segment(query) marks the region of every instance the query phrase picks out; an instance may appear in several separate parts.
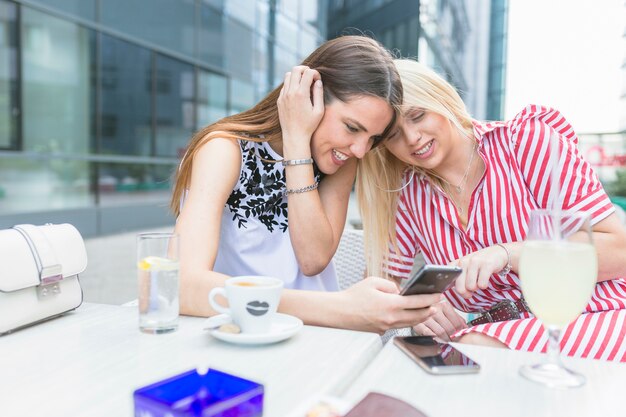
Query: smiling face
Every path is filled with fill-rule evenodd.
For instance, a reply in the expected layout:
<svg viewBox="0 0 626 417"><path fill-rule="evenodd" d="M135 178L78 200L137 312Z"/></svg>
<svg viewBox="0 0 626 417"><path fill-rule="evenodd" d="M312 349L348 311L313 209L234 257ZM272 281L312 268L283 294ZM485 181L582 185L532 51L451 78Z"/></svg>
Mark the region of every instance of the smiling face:
<svg viewBox="0 0 626 417"><path fill-rule="evenodd" d="M403 115L399 123L399 128L384 144L388 150L402 162L428 170L440 171L446 162L460 136L449 119L436 113L419 108L413 108Z"/></svg>
<svg viewBox="0 0 626 417"><path fill-rule="evenodd" d="M390 105L382 98L370 96L357 96L344 103L337 99L326 105L324 115L311 140L312 156L320 170L324 173L329 175L334 173L351 158L362 158L382 134L392 119L393 111Z"/></svg>

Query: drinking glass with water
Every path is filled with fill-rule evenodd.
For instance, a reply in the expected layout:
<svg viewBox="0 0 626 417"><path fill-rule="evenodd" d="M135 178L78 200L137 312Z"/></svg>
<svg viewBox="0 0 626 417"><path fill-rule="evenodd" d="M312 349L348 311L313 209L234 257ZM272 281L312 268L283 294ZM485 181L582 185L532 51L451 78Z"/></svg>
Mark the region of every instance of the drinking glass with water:
<svg viewBox="0 0 626 417"><path fill-rule="evenodd" d="M172 332L178 328L179 305L179 235L171 233L144 233L138 235L137 240L138 299L139 313L139 327L142 332L157 334Z"/></svg>

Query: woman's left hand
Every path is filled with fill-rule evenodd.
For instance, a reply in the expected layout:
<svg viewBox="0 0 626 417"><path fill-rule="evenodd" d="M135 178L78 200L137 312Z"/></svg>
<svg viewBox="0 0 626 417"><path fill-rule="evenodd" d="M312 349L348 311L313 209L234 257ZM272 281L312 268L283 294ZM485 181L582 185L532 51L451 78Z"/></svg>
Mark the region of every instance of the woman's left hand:
<svg viewBox="0 0 626 417"><path fill-rule="evenodd" d="M489 286L489 281L492 275L503 270L509 260L507 252L500 246L494 245L469 254L450 263L452 265L461 267L464 270L456 280L455 284L455 288L458 293L465 298L471 298L474 292L480 289L485 289Z"/></svg>

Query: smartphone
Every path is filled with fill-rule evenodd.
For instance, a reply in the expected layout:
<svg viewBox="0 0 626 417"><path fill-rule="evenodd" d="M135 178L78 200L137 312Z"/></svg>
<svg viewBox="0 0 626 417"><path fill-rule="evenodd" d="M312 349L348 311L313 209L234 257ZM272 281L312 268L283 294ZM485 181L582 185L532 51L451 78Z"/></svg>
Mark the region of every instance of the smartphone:
<svg viewBox="0 0 626 417"><path fill-rule="evenodd" d="M442 293L453 285L454 281L462 272L462 268L454 266L423 265L414 275L410 276L408 281L399 294L404 295L428 294L435 293Z"/></svg>
<svg viewBox="0 0 626 417"><path fill-rule="evenodd" d="M398 347L428 373L438 375L453 374L476 373L480 370L480 365L450 345L437 342L432 336L408 336L406 337L394 337L394 343Z"/></svg>

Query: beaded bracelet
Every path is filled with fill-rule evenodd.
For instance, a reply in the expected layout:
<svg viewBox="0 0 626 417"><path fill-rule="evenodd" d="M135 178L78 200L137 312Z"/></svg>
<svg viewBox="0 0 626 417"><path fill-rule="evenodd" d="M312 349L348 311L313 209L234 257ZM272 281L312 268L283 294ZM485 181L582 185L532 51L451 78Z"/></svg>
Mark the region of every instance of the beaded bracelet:
<svg viewBox="0 0 626 417"><path fill-rule="evenodd" d="M282 160L282 165L285 166L302 165L309 164L313 164L313 162L314 162L312 158L307 158L309 159L302 159L286 160Z"/></svg>
<svg viewBox="0 0 626 417"><path fill-rule="evenodd" d="M286 189L286 193L287 195L292 194L298 194L310 191L312 191L318 188L319 182L320 181L317 181L313 184L305 187L294 189Z"/></svg>

